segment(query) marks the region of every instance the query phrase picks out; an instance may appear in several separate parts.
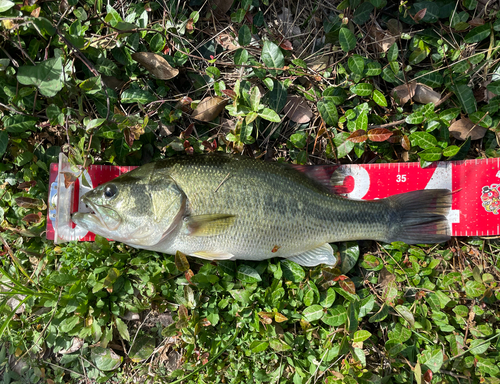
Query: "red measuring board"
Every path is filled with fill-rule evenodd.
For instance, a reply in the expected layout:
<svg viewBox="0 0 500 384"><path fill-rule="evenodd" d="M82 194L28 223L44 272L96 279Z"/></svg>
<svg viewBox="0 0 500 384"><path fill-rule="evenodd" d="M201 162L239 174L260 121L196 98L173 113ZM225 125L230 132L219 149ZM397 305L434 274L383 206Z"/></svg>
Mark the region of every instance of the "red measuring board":
<svg viewBox="0 0 500 384"><path fill-rule="evenodd" d="M355 165L341 165L335 170L344 180L343 190L348 198L361 199L378 199L401 193L423 189L448 189L452 191L452 208L448 216L453 236L491 236L500 234L500 158L445 162L437 162L426 168L421 168L419 163L382 163ZM75 226L70 220L71 213L88 210L80 202L80 197L92 188L85 187L80 177L67 192L71 197L63 204L70 205L60 221L55 220L55 209L50 210L47 222L47 238L60 242L74 240L90 241L94 239L93 234ZM115 166L94 165L89 167L84 176L95 187L135 168ZM52 193L54 185L60 176L59 169L67 167L67 162L62 165L52 164L50 171L51 198L49 198L50 206L54 208ZM60 192L64 189L60 178L55 188ZM56 210L62 209L59 205Z"/></svg>

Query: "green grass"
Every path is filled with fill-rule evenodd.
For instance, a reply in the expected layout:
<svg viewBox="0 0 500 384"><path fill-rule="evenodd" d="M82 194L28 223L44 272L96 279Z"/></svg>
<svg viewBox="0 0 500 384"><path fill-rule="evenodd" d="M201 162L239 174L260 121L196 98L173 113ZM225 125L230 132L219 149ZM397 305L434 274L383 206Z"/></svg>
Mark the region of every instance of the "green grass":
<svg viewBox="0 0 500 384"><path fill-rule="evenodd" d="M336 251L343 260L359 260L350 271L324 267L304 268L290 261L271 260L210 263L203 260L136 250L98 237L95 243L55 244L45 239L49 166L62 150L74 165L82 168L92 164L139 165L168 156L214 152L237 153L283 162L310 164L419 161L423 167L435 161L499 157L498 132L500 124L500 21L498 5L474 0L411 1L398 3L381 0L356 0L308 2L228 1L103 2L95 0L35 3L31 6L0 0L0 197L0 291L0 381L7 383L162 382L177 383L500 383L500 333L499 320L500 242L495 238L455 238L445 244L410 246L401 243L351 242L337 245ZM465 118L486 129L477 137L469 138L458 121ZM228 11L211 13L214 4Z"/></svg>

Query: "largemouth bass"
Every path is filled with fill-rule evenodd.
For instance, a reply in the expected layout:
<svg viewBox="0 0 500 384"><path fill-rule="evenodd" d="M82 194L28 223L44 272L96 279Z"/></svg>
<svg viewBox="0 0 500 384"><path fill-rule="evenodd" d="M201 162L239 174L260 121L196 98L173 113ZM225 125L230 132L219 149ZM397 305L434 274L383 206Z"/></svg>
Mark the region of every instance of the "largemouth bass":
<svg viewBox="0 0 500 384"><path fill-rule="evenodd" d="M330 181L318 181L303 172L286 165L255 160L238 156L209 155L167 159L144 165L99 186L83 196L82 200L94 213L74 213L73 222L96 234L139 248L174 254L177 250L189 255L212 260L235 259L260 260L276 257L288 258L304 266L337 263L329 242L369 239L385 242L402 241L409 244L442 242L449 239L450 231L446 216L452 203L449 190L422 190L371 201L350 200L332 192Z"/></svg>

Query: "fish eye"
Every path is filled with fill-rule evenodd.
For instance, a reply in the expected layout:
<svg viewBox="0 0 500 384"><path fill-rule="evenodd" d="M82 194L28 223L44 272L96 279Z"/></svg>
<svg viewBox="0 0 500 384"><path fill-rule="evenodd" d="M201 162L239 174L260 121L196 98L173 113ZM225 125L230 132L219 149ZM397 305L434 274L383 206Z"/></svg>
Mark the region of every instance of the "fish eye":
<svg viewBox="0 0 500 384"><path fill-rule="evenodd" d="M104 195L107 199L111 199L112 198L118 193L116 185L112 184L110 184L106 186L104 190Z"/></svg>

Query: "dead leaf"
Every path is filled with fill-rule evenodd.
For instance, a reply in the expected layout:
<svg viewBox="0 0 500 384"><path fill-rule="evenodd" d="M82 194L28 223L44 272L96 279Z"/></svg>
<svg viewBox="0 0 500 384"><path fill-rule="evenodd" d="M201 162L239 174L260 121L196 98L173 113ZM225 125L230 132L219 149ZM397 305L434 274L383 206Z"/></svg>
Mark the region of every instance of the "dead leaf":
<svg viewBox="0 0 500 384"><path fill-rule="evenodd" d="M101 75L102 80L106 86L107 87L117 91L121 90L126 83L126 81L117 79L117 78L113 76L109 76Z"/></svg>
<svg viewBox="0 0 500 384"><path fill-rule="evenodd" d="M371 46L376 48L375 51L382 52L387 52L392 45L396 42L396 39L389 33L381 28L377 23L373 23L368 30L367 36L372 40L373 44Z"/></svg>
<svg viewBox="0 0 500 384"><path fill-rule="evenodd" d="M220 17L224 15L231 7L234 0L210 0L209 3L210 7L214 12L215 17Z"/></svg>
<svg viewBox="0 0 500 384"><path fill-rule="evenodd" d="M161 80L168 80L178 75L179 71L178 69L171 67L169 63L161 56L157 54L150 52L137 52L132 54L132 58L146 68L147 71L157 78Z"/></svg>
<svg viewBox="0 0 500 384"><path fill-rule="evenodd" d="M468 24L473 27L475 27L480 26L485 24L485 23L484 19L480 18L475 18L468 22Z"/></svg>
<svg viewBox="0 0 500 384"><path fill-rule="evenodd" d="M422 20L425 16L427 9L428 8L423 8L416 13L413 18L416 23L417 21L417 23Z"/></svg>
<svg viewBox="0 0 500 384"><path fill-rule="evenodd" d="M84 340L80 338L76 337L75 336L72 340L72 345L67 349L63 349L58 352L58 353L63 354L68 354L73 353L81 349L84 344Z"/></svg>
<svg viewBox="0 0 500 384"><path fill-rule="evenodd" d="M411 147L411 144L408 136L406 135L404 135L401 139L401 144L404 150L409 151ZM406 159L405 161L407 161Z"/></svg>
<svg viewBox="0 0 500 384"><path fill-rule="evenodd" d="M202 100L191 114L191 117L197 120L205 122L209 122L215 119L224 109L228 101L225 99L215 96L217 97L208 97Z"/></svg>
<svg viewBox="0 0 500 384"><path fill-rule="evenodd" d="M62 173L64 176L64 180L65 188L68 189L77 179L76 175L72 174L74 173L66 172L62 172Z"/></svg>
<svg viewBox="0 0 500 384"><path fill-rule="evenodd" d="M401 34L403 30L403 27L401 22L400 22L396 19L389 19L386 24L389 31L392 35L397 36Z"/></svg>
<svg viewBox="0 0 500 384"><path fill-rule="evenodd" d="M408 84L403 84L394 88L391 93L392 96L395 100L397 104L402 106L403 105L407 103L415 95L416 87L417 83L413 82Z"/></svg>
<svg viewBox="0 0 500 384"><path fill-rule="evenodd" d="M284 40L280 43L280 47L285 50L293 50L293 48L292 43L288 40Z"/></svg>
<svg viewBox="0 0 500 384"><path fill-rule="evenodd" d="M367 135L369 140L376 142L382 142L386 140L393 135L393 132L385 128L376 128L368 130Z"/></svg>
<svg viewBox="0 0 500 384"><path fill-rule="evenodd" d="M313 115L312 111L304 98L300 96L294 95L289 95L287 98L287 102L283 110L286 117L290 118L290 120L299 124L303 124L309 122Z"/></svg>
<svg viewBox="0 0 500 384"><path fill-rule="evenodd" d="M436 104L441 98L441 94L432 90L432 88L428 86L423 84L417 83L414 96L413 95L413 100L418 103L425 104L432 103Z"/></svg>
<svg viewBox="0 0 500 384"><path fill-rule="evenodd" d="M365 130L361 129L361 130L354 131L347 139L348 140L355 143L358 143L366 141L368 138L367 133Z"/></svg>
<svg viewBox="0 0 500 384"><path fill-rule="evenodd" d="M319 56L314 57L312 61L307 61L307 68L317 72L320 72L326 70L330 65L332 61L333 61L332 56L323 54L322 56L318 57Z"/></svg>
<svg viewBox="0 0 500 384"><path fill-rule="evenodd" d="M23 221L24 221L29 224L36 223L40 222L40 221L42 217L42 213L40 212L36 213L38 214L32 213L27 215L23 217Z"/></svg>
<svg viewBox="0 0 500 384"><path fill-rule="evenodd" d="M488 129L475 124L468 118L462 118L450 125L449 129L450 135L459 140L466 141L470 136L471 140L477 140L483 138L486 133Z"/></svg>
<svg viewBox="0 0 500 384"><path fill-rule="evenodd" d="M235 45L235 40L230 34L222 33L216 37L216 39L217 43L227 50L234 50L238 48L236 44Z"/></svg>
<svg viewBox="0 0 500 384"><path fill-rule="evenodd" d="M30 209L36 208L40 206L42 202L38 199L31 198L27 197L17 197L16 199L15 197L16 204L20 207Z"/></svg>

